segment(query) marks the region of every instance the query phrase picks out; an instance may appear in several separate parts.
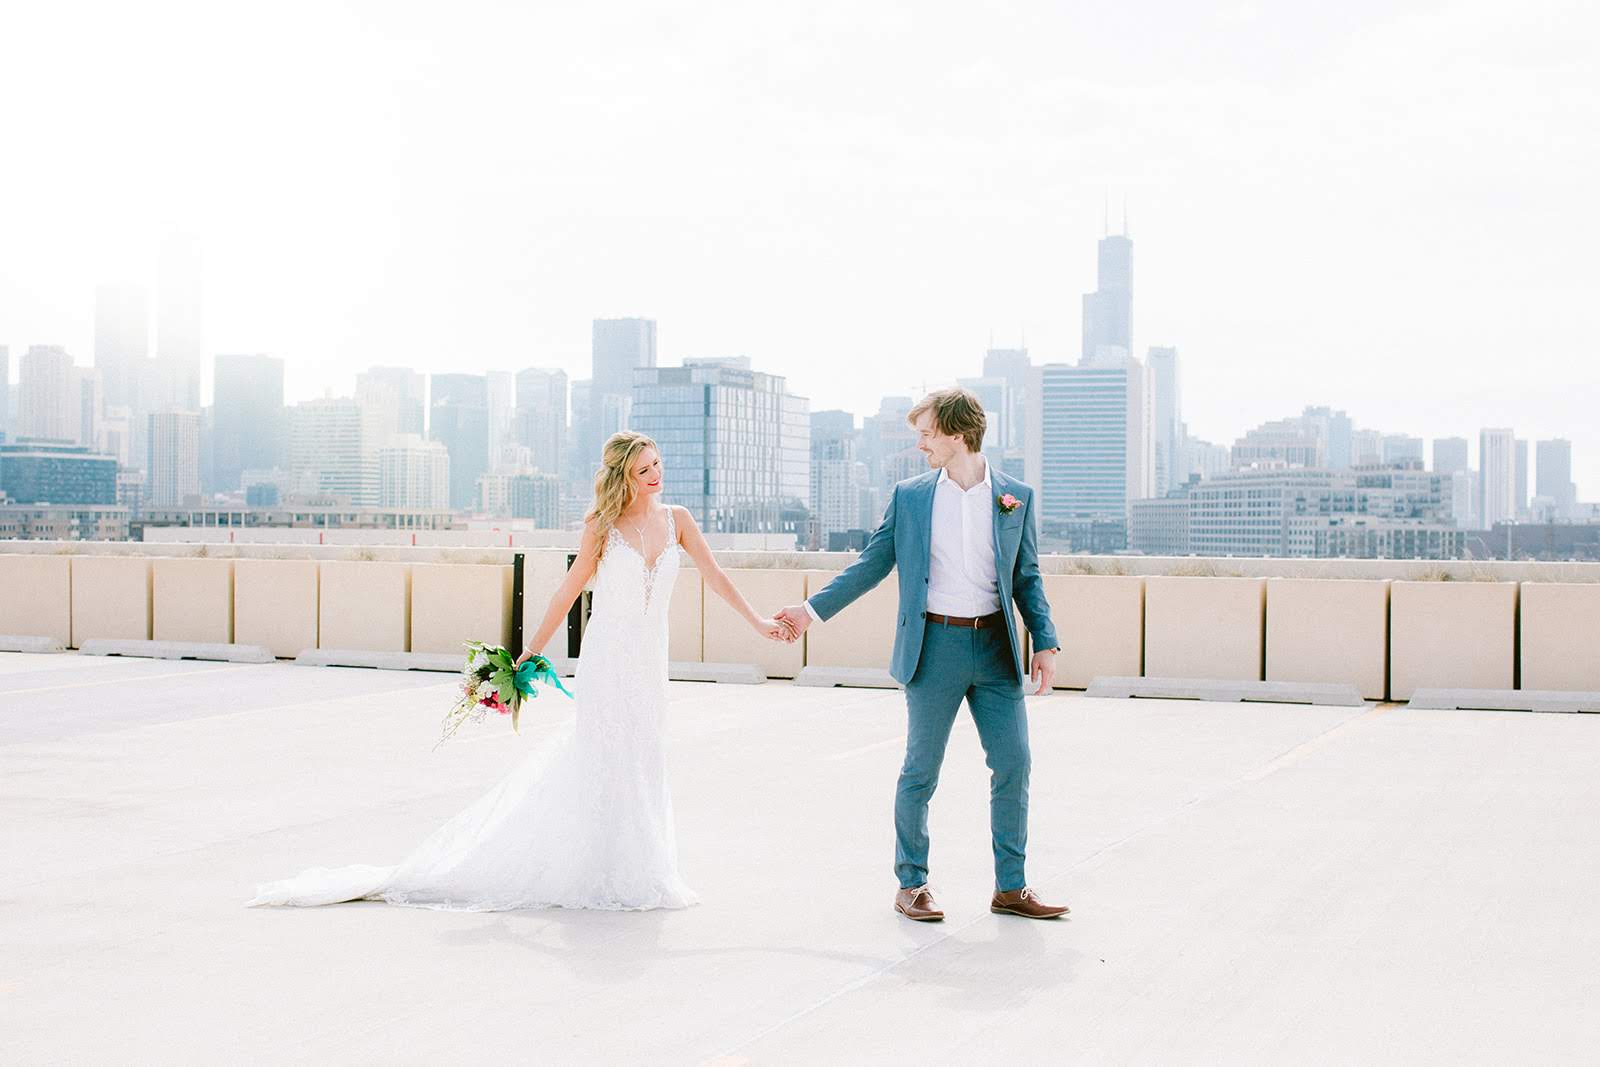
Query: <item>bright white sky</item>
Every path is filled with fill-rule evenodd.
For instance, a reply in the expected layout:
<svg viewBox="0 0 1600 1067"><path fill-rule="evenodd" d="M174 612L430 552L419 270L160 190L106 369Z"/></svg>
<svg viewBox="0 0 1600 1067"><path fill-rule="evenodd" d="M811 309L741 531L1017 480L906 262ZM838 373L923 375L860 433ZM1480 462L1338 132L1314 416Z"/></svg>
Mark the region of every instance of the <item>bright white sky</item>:
<svg viewBox="0 0 1600 1067"><path fill-rule="evenodd" d="M207 351L266 351L288 360L291 399L352 389L355 371L379 361L450 371L555 364L587 377L590 319L635 313L658 319L662 361L743 353L822 407L874 411L879 397L978 373L983 348L1025 339L1036 361L1075 360L1107 189L1116 215L1126 195L1135 243L1135 345L1177 344L1184 360L1184 411L1194 433L1225 444L1251 425L1321 402L1348 409L1359 425L1435 438L1509 424L1523 437L1569 436L1581 495L1600 496L1600 207L1599 7L1573 2L1120 3L764 2L470 4L8 3L1 14L0 344L61 343L90 363L93 283L122 276L152 280L163 234L196 233L206 261Z"/></svg>

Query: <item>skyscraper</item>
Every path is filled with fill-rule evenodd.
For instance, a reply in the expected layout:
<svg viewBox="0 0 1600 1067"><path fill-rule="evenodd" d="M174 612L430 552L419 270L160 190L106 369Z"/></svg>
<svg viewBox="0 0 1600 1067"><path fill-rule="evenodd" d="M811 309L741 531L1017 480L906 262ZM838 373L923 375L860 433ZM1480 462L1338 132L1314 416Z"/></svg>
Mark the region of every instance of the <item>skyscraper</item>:
<svg viewBox="0 0 1600 1067"><path fill-rule="evenodd" d="M1561 519L1571 518L1576 502L1576 489L1571 477L1571 441L1559 438L1537 442L1536 451L1536 493L1540 497L1550 501L1555 517Z"/></svg>
<svg viewBox="0 0 1600 1067"><path fill-rule="evenodd" d="M411 434L422 435L425 428L425 397L426 383L422 374L405 367L374 366L357 375L355 398L358 404L373 415L375 427L381 435Z"/></svg>
<svg viewBox="0 0 1600 1067"><path fill-rule="evenodd" d="M514 435L515 377L511 372L492 370L486 373L487 433L486 450L488 469L497 469L508 463L507 448L516 444Z"/></svg>
<svg viewBox="0 0 1600 1067"><path fill-rule="evenodd" d="M198 410L200 406L200 383L203 353L201 266L198 246L194 239L186 236L174 236L166 241L162 251L159 310L156 326L156 353L155 396L146 401L147 411L169 406L185 410Z"/></svg>
<svg viewBox="0 0 1600 1067"><path fill-rule="evenodd" d="M1103 348L1096 360L1077 365L1048 364L1036 369L1030 385L1028 479L1041 495L1041 519L1063 521L1075 519L1126 519L1129 501L1152 496L1153 470L1150 393L1147 370L1139 360L1125 356L1113 360Z"/></svg>
<svg viewBox="0 0 1600 1067"><path fill-rule="evenodd" d="M1403 434L1389 434L1383 436L1382 443L1383 464L1392 466L1413 463L1421 465L1424 460L1425 443L1421 438Z"/></svg>
<svg viewBox="0 0 1600 1067"><path fill-rule="evenodd" d="M861 478L857 474L855 417L848 411L833 410L811 413L810 507L812 524L809 548L823 550L827 549L829 534L859 528Z"/></svg>
<svg viewBox="0 0 1600 1067"><path fill-rule="evenodd" d="M218 355L214 362L213 449L213 489L230 492L239 489L242 471L249 469L268 469L285 465L284 363L279 359L262 354Z"/></svg>
<svg viewBox="0 0 1600 1067"><path fill-rule="evenodd" d="M563 447L567 431L568 381L566 373L559 369L528 368L516 374L516 404L514 420L515 439L530 450L534 469L547 474L561 475Z"/></svg>
<svg viewBox="0 0 1600 1067"><path fill-rule="evenodd" d="M1026 445L1025 415L1026 409L1026 390L1032 366L1027 348L1020 347L1013 349L987 349L983 364L983 377L1004 379L1007 387L1007 406L1003 414L1003 425L1001 435L1001 449L1021 451Z"/></svg>
<svg viewBox="0 0 1600 1067"><path fill-rule="evenodd" d="M1097 272L1097 291L1083 295L1083 358L1088 361L1107 349L1118 349L1122 355L1131 355L1132 239L1125 234L1104 236L1098 243Z"/></svg>
<svg viewBox="0 0 1600 1067"><path fill-rule="evenodd" d="M436 374L431 376L430 419L430 438L444 444L450 456L450 507L461 510L472 510L477 500L477 478L488 470L489 418L488 385L486 376L467 374Z"/></svg>
<svg viewBox="0 0 1600 1067"><path fill-rule="evenodd" d="M102 283L95 290L94 366L101 372L107 405L134 408L139 405L139 393L149 355L149 298L147 290L135 283Z"/></svg>
<svg viewBox="0 0 1600 1067"><path fill-rule="evenodd" d="M71 394L75 401L74 428L78 442L94 451L101 451L103 447L102 435L105 410L102 376L97 368L74 367L72 371Z"/></svg>
<svg viewBox="0 0 1600 1067"><path fill-rule="evenodd" d="M1521 517L1528 509L1529 465L1529 455L1528 440L1518 438L1515 442L1514 469L1515 482L1514 501L1514 517Z"/></svg>
<svg viewBox="0 0 1600 1067"><path fill-rule="evenodd" d="M876 497L871 510L873 527L885 508L891 489L898 482L929 470L926 457L917 449L918 433L908 424L907 417L914 404L909 396L881 397L878 413L863 418L860 445L860 458L867 464L869 485Z"/></svg>
<svg viewBox="0 0 1600 1067"><path fill-rule="evenodd" d="M1460 436L1433 440L1433 472L1443 475L1452 475L1459 471L1469 470L1469 442Z"/></svg>
<svg viewBox="0 0 1600 1067"><path fill-rule="evenodd" d="M436 441L429 441L416 434L401 434L393 437L378 449L379 461L379 505L386 508L437 509L449 507L449 455L444 445Z"/></svg>
<svg viewBox="0 0 1600 1067"><path fill-rule="evenodd" d="M1176 347L1151 347L1148 351L1148 364L1151 386L1153 470L1153 496L1162 497L1175 485L1182 484L1183 479L1175 470L1179 457L1182 429L1179 358Z"/></svg>
<svg viewBox="0 0 1600 1067"><path fill-rule="evenodd" d="M630 408L634 395L635 370L657 366L657 326L654 320L642 318L595 319L592 324L592 371L584 439L578 445L597 464L601 445L611 434L630 427Z"/></svg>
<svg viewBox="0 0 1600 1067"><path fill-rule="evenodd" d="M144 502L146 507L172 507L184 505L186 498L201 494L200 469L200 443L201 417L197 411L173 411L151 412L148 416L148 480Z"/></svg>
<svg viewBox="0 0 1600 1067"><path fill-rule="evenodd" d="M71 356L60 346L31 345L22 358L19 366L17 436L56 441L76 441L82 394L75 387L74 365Z"/></svg>
<svg viewBox="0 0 1600 1067"><path fill-rule="evenodd" d="M296 489L302 493L330 495L347 501L354 506L373 506L378 501L378 447L372 440L371 424L352 398L324 398L301 402L288 408L288 467Z"/></svg>
<svg viewBox="0 0 1600 1067"><path fill-rule="evenodd" d="M1346 470L1353 464L1353 424L1347 413L1341 409L1337 411L1325 406L1307 406L1300 417L1303 424L1314 430L1317 437L1323 442L1324 460L1327 467L1334 470Z"/></svg>
<svg viewBox="0 0 1600 1067"><path fill-rule="evenodd" d="M1491 529L1498 522L1510 521L1516 517L1515 504L1516 481L1515 468L1516 450L1513 430L1504 428L1485 428L1480 431L1480 496L1478 518L1480 529Z"/></svg>
<svg viewBox="0 0 1600 1067"><path fill-rule="evenodd" d="M664 470L663 501L688 507L704 530L722 532L782 532L784 512L805 508L810 492L810 430L806 399L789 393L784 377L751 370L748 358L689 360L681 367L643 369L636 374L631 428L653 437L660 446Z"/></svg>
<svg viewBox="0 0 1600 1067"><path fill-rule="evenodd" d="M594 319L592 326L592 376L595 394L621 395L631 399L635 368L655 368L657 360L656 321L644 318Z"/></svg>

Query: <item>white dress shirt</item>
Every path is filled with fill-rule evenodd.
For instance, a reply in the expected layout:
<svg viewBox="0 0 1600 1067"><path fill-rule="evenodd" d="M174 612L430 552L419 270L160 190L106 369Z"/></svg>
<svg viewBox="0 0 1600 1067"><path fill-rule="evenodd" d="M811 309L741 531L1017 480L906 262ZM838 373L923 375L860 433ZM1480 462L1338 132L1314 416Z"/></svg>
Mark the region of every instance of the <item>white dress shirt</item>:
<svg viewBox="0 0 1600 1067"><path fill-rule="evenodd" d="M965 491L941 468L935 488L932 521L927 612L960 617L982 617L1000 610L994 542L995 505L989 468L985 458L983 480Z"/></svg>
<svg viewBox="0 0 1600 1067"><path fill-rule="evenodd" d="M993 533L996 509L989 466L985 457L983 479L965 491L941 468L935 485L926 611L957 617L982 617L1001 611ZM804 605L814 620L820 618L808 599Z"/></svg>

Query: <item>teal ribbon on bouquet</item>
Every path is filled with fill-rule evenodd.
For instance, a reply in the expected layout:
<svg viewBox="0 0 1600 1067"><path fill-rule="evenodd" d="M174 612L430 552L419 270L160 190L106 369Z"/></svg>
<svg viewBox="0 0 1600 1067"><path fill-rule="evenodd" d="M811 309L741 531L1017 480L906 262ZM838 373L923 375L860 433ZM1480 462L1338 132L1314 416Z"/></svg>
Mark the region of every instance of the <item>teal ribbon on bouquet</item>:
<svg viewBox="0 0 1600 1067"><path fill-rule="evenodd" d="M535 655L515 669L513 684L520 697L530 699L538 697L537 684L551 685L573 699L573 694L565 688L550 661L541 655ZM519 721L521 700L516 700L511 707L512 722L514 731L519 730Z"/></svg>
<svg viewBox="0 0 1600 1067"><path fill-rule="evenodd" d="M559 676L548 659L540 655L535 655L516 669L514 683L519 693L526 697L536 697L535 683L541 683L552 685L570 698L574 695L564 687Z"/></svg>

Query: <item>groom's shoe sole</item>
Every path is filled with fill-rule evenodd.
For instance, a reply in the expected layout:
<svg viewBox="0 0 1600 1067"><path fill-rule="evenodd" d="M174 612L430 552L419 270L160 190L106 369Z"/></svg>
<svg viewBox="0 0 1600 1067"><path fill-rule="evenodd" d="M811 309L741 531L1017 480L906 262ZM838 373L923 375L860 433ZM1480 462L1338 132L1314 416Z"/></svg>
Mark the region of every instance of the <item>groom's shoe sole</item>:
<svg viewBox="0 0 1600 1067"><path fill-rule="evenodd" d="M1039 920L1049 920L1061 918L1069 914L1071 910L1063 906L1060 911L1049 914L1037 914L991 904L991 912L995 914L1003 914Z"/></svg>
<svg viewBox="0 0 1600 1067"><path fill-rule="evenodd" d="M923 922L937 922L941 921L945 918L944 913L940 912L921 915L913 915L901 907L897 904L895 907L896 912L912 921Z"/></svg>

